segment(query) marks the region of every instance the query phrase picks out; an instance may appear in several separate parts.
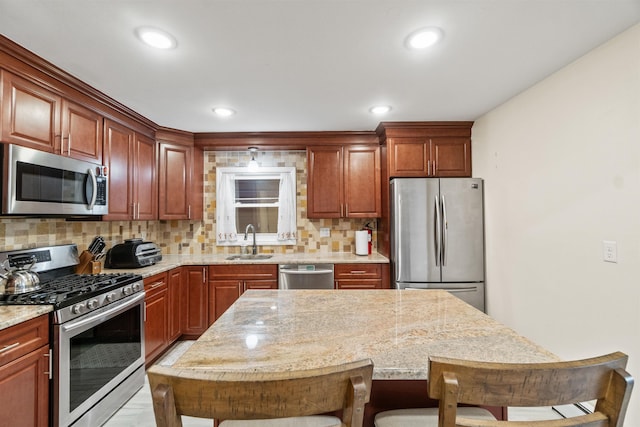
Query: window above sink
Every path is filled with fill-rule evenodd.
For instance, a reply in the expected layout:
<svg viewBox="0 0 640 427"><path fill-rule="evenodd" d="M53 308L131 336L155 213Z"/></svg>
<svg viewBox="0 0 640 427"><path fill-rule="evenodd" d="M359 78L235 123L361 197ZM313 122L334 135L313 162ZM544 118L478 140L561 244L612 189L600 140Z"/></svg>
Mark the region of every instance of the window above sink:
<svg viewBox="0 0 640 427"><path fill-rule="evenodd" d="M292 245L296 243L296 171L294 167L263 167L251 172L248 168L226 167L219 167L216 171L216 241L218 246L244 246L253 244L253 232L248 232L246 241L244 237L248 224L255 226L257 245Z"/></svg>

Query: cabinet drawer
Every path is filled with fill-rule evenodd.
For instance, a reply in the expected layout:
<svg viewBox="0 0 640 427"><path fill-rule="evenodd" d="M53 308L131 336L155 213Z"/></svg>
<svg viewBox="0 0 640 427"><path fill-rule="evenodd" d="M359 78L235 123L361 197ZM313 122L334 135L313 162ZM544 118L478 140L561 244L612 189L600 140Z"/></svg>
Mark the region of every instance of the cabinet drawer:
<svg viewBox="0 0 640 427"><path fill-rule="evenodd" d="M0 365L3 365L20 357L32 351L48 344L49 340L49 315L44 315L36 318L8 328L0 332Z"/></svg>
<svg viewBox="0 0 640 427"><path fill-rule="evenodd" d="M348 290L361 289L382 289L382 279L363 279L361 280L336 280L336 289Z"/></svg>
<svg viewBox="0 0 640 427"><path fill-rule="evenodd" d="M381 264L361 263L363 264L335 264L334 269L334 279L377 279L381 278Z"/></svg>
<svg viewBox="0 0 640 427"><path fill-rule="evenodd" d="M209 270L210 280L256 280L277 279L278 268L276 264L239 264L237 265L219 265L211 266Z"/></svg>
<svg viewBox="0 0 640 427"><path fill-rule="evenodd" d="M147 297L149 292L152 292L156 290L167 290L167 277L166 273L161 273L144 279L144 288L147 293Z"/></svg>

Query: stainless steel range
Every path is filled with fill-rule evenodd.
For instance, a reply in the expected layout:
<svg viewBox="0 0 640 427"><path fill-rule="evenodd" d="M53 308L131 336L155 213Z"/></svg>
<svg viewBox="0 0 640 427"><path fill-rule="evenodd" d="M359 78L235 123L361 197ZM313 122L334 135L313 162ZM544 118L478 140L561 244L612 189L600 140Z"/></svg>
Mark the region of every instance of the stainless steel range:
<svg viewBox="0 0 640 427"><path fill-rule="evenodd" d="M80 426L99 426L144 385L144 297L142 276L135 274L113 274L81 275L73 274L74 268L78 263L77 245L61 245L33 249L5 252L0 252L0 264L10 269L26 256L35 257L35 262L31 269L40 276L40 289L20 294L0 295L0 305L21 305L44 304L52 305L54 310L51 316L52 376L52 423L54 427Z"/></svg>

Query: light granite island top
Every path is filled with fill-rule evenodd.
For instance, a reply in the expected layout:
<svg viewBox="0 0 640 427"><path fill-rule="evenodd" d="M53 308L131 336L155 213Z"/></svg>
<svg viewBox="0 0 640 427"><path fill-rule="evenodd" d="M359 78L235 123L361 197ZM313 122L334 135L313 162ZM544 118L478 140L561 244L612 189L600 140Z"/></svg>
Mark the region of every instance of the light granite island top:
<svg viewBox="0 0 640 427"><path fill-rule="evenodd" d="M295 290L261 291L251 290L244 293L174 364L174 368L186 368L231 371L280 371L304 369L370 358L374 361L374 380L425 380L427 376L427 359L432 355L500 362L542 362L559 360L556 356L443 290Z"/></svg>

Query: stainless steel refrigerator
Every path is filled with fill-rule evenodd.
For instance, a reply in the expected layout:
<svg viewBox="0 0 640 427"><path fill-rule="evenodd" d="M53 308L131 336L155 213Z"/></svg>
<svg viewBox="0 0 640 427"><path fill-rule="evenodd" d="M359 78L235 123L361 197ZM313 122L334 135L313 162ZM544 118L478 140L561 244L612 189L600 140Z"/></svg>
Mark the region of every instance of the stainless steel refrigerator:
<svg viewBox="0 0 640 427"><path fill-rule="evenodd" d="M393 178L391 182L391 264L392 284L399 289L445 289L480 310L485 311L483 181L477 178Z"/></svg>

